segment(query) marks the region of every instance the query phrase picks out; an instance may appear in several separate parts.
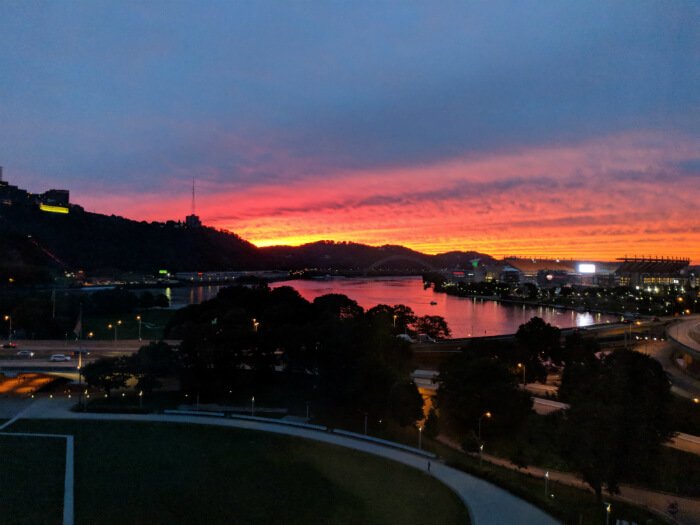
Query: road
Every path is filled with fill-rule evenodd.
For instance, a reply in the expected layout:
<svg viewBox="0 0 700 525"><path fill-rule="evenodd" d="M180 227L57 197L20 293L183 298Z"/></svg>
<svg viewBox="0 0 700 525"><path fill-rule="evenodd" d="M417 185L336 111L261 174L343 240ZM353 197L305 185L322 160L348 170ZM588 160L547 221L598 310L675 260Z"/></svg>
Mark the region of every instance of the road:
<svg viewBox="0 0 700 525"><path fill-rule="evenodd" d="M673 357L674 348L673 343L666 341L647 341L637 345L634 349L639 352L644 353L659 361L668 375L672 385L671 389L674 394L691 399L700 397L700 382L687 374L680 369Z"/></svg>
<svg viewBox="0 0 700 525"><path fill-rule="evenodd" d="M668 329L668 335L684 346L696 352L700 353L700 319L696 317L685 321L676 323Z"/></svg>
<svg viewBox="0 0 700 525"><path fill-rule="evenodd" d="M83 365L102 357L116 357L130 355L138 351L141 347L150 343L150 341L133 339L134 340L101 341L88 340L84 341L46 340L23 340L15 341L17 348L0 348L0 370L32 370L49 367L53 370L67 370L76 368L78 360L72 353L79 350L89 352L82 360ZM48 360L52 354L64 354L72 357L71 361L61 362L53 362ZM17 356L18 351L29 351L34 352L33 358L25 358ZM178 345L180 341L165 341L172 345Z"/></svg>
<svg viewBox="0 0 700 525"><path fill-rule="evenodd" d="M22 417L28 419L122 420L203 424L278 433L332 444L361 451L393 460L426 472L428 464L426 458L410 453L369 442L326 432L262 422L195 416L171 415L154 415L76 413L69 410L73 403L66 399L51 399L41 398L33 401L30 406L23 407ZM453 490L465 504L475 525L501 525L505 523L517 523L521 525L556 525L557 521L539 509L504 490L473 476L433 460L431 467L430 474Z"/></svg>

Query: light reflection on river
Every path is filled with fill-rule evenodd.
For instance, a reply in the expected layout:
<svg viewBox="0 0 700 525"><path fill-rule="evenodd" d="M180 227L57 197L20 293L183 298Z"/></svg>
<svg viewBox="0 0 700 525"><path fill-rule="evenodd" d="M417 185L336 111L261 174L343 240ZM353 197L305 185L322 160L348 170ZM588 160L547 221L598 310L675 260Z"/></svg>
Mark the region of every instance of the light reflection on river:
<svg viewBox="0 0 700 525"><path fill-rule="evenodd" d="M403 304L412 308L417 315L440 315L446 319L454 337L464 337L515 333L520 325L537 315L557 327L587 326L592 324L618 321L616 316L561 310L550 308L534 308L501 304L496 302L457 297L435 292L430 288L424 290L421 277L392 277L388 278L336 278L328 280L295 280L271 283L270 287L291 286L309 301L321 295L335 293L347 295L365 309L381 304L395 305ZM214 297L221 287L216 286L171 289L172 307L181 307L187 304L196 304Z"/></svg>

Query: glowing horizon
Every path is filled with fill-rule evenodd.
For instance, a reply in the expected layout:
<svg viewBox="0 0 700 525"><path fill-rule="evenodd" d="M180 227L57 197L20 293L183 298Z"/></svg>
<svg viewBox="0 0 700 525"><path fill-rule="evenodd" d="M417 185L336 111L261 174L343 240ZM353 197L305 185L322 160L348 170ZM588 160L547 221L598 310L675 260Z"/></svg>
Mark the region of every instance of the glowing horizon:
<svg viewBox="0 0 700 525"><path fill-rule="evenodd" d="M680 135L635 133L614 135L573 145L535 148L410 168L347 171L327 177L303 177L283 185L263 183L236 189L204 182L199 188L197 213L206 225L230 231L257 246L298 245L324 240L375 245L397 244L429 254L451 251L477 251L497 257L510 255L605 260L634 255L685 257L700 262L700 229L693 221L694 202L700 202L700 190L681 166L684 158L700 156L700 146ZM99 198L81 193L78 200L107 213L121 213L140 220L182 219L189 212L186 194L164 199L151 195Z"/></svg>
<svg viewBox="0 0 700 525"><path fill-rule="evenodd" d="M551 256L609 260L632 254L681 256L700 263L700 227L697 220L700 185L700 7L687 3L585 1L560 4L529 0L501 3L355 1L351 3L261 1L212 3L182 0L166 9L159 3L97 2L82 0L50 5L30 0L0 4L0 47L0 161L9 180L32 191L66 186L76 202L91 210L143 220L181 220L190 213L191 178L197 178L197 213L206 225L233 231L256 245L299 244L320 240L349 241L373 245L398 244L429 253L471 249L494 255Z"/></svg>

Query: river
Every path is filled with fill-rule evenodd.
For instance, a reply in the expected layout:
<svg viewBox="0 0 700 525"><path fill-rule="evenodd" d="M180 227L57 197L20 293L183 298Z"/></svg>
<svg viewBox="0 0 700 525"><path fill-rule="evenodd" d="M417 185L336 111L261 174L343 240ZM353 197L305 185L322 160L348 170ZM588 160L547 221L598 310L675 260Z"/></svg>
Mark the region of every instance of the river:
<svg viewBox="0 0 700 525"><path fill-rule="evenodd" d="M362 278L335 278L327 280L294 280L271 283L270 287L291 286L309 301L321 295L335 293L347 295L365 309L381 304L395 305L403 304L412 308L417 315L439 315L445 318L452 332L452 337L463 337L506 334L515 333L520 325L537 315L556 327L584 327L594 324L619 321L617 316L562 310L542 307L536 308L503 304L493 301L464 298L434 292L432 288L424 289L421 277ZM171 300L172 307L180 307L190 304L196 304L214 297L221 286L200 286L166 289L165 293Z"/></svg>

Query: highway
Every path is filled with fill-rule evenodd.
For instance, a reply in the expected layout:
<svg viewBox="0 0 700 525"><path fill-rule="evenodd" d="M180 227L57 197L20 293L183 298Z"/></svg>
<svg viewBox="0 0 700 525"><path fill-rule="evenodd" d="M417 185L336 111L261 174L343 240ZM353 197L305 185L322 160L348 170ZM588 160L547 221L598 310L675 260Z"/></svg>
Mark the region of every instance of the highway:
<svg viewBox="0 0 700 525"><path fill-rule="evenodd" d="M700 354L700 318L695 317L685 321L679 322L669 327L668 332L669 337L670 337L682 345Z"/></svg>
<svg viewBox="0 0 700 525"><path fill-rule="evenodd" d="M88 353L82 357L82 366L103 357L115 357L131 355L138 351L142 346L147 345L150 341L132 340L102 341L81 341L49 340L23 340L15 341L17 348L0 348L0 373L34 372L57 373L61 374L75 372L79 362L78 357L72 354L80 350ZM52 354L63 354L71 357L71 361L49 361ZM35 354L32 358L21 357L16 354L20 351L30 351ZM179 344L179 341L167 341L171 344Z"/></svg>

